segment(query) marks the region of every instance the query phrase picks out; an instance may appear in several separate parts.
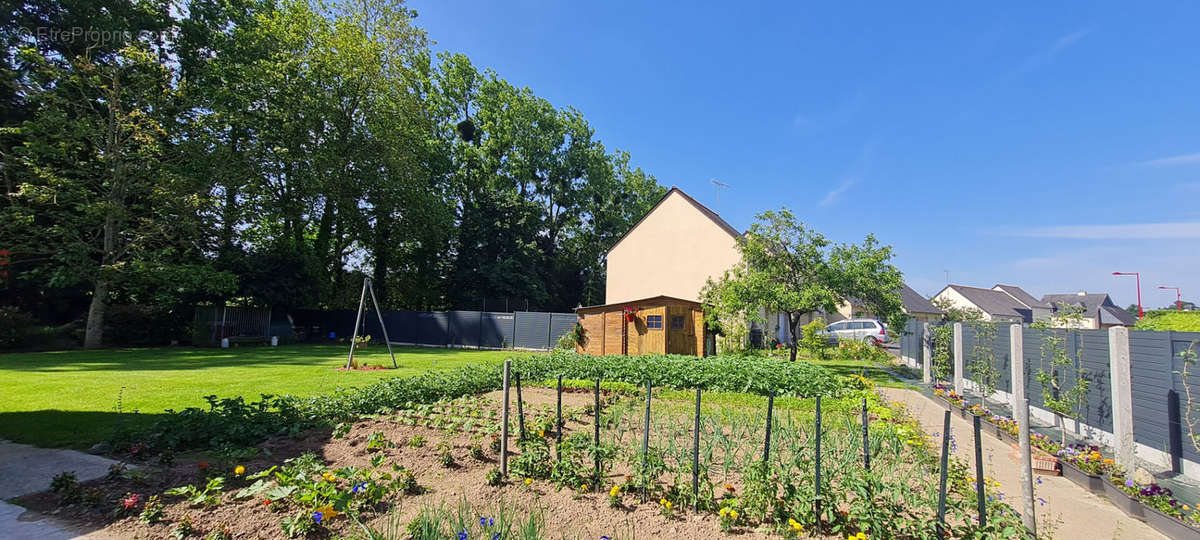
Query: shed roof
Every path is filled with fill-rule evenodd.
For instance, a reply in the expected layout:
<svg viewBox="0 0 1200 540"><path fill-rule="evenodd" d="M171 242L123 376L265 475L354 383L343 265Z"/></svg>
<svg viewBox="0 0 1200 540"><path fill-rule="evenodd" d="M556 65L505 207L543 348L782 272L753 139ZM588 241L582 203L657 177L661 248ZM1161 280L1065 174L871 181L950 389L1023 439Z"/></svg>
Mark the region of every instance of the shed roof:
<svg viewBox="0 0 1200 540"><path fill-rule="evenodd" d="M701 306L700 302L663 295L643 299L619 302L599 305L587 306L583 306L575 308L576 313L583 310L601 310L605 308L620 307L636 304L642 304L660 302L666 302L681 303L696 306Z"/></svg>

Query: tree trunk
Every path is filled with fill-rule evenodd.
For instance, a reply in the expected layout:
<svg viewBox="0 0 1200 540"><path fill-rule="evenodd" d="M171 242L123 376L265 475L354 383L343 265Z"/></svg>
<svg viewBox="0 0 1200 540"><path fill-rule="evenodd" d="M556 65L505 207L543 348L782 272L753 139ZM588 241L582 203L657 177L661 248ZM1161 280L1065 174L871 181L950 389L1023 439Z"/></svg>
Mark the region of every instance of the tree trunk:
<svg viewBox="0 0 1200 540"><path fill-rule="evenodd" d="M107 296L109 285L106 279L101 278L97 280L88 313L84 346L90 349L103 347L103 337L104 319L108 304Z"/></svg>
<svg viewBox="0 0 1200 540"><path fill-rule="evenodd" d="M788 314L790 329L790 360L794 362L796 360L798 347L798 335L799 317L791 314Z"/></svg>

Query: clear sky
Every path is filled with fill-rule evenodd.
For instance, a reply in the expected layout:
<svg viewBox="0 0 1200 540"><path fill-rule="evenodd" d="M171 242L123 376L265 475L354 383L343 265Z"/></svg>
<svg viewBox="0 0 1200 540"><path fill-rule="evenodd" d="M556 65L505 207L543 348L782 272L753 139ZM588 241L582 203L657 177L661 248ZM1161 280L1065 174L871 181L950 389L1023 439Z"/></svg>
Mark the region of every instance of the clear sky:
<svg viewBox="0 0 1200 540"><path fill-rule="evenodd" d="M837 241L857 241L870 231L897 250L897 264L912 287L930 296L947 282L989 287L996 283L1018 284L1034 295L1074 291L1109 292L1122 307L1135 301L1134 279L1113 277L1112 271L1141 271L1144 304L1160 308L1176 298L1158 285L1183 286L1185 299L1200 301L1200 3L1088 2L1019 6L1004 2L835 2L807 5L797 3L523 2L415 0L411 4L439 50L452 50L555 103L580 109L608 148L625 150L663 185L680 187L744 230L760 211L786 206L808 224ZM730 185L717 202L712 178Z"/></svg>

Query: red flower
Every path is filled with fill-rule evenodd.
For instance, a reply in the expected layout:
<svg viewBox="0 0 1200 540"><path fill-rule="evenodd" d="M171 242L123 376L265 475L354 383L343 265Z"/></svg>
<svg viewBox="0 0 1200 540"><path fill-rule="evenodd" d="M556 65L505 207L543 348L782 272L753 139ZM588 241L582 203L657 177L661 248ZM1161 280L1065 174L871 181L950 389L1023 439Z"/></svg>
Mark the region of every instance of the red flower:
<svg viewBox="0 0 1200 540"><path fill-rule="evenodd" d="M125 510L130 510L136 507L136 506L140 500L140 494L130 494L122 500L122 505Z"/></svg>
<svg viewBox="0 0 1200 540"><path fill-rule="evenodd" d="M199 462L197 466L201 469L206 469L208 466L207 462Z"/></svg>
<svg viewBox="0 0 1200 540"><path fill-rule="evenodd" d="M272 500L270 499L265 499L261 502L265 506L269 506L272 502Z"/></svg>

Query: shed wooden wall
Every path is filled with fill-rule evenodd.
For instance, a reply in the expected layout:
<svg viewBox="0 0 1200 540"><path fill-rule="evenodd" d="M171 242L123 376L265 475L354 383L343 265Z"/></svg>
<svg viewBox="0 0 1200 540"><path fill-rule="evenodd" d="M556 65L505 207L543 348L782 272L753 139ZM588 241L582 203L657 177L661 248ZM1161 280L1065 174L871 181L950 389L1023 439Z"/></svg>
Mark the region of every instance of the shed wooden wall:
<svg viewBox="0 0 1200 540"><path fill-rule="evenodd" d="M578 352L594 355L622 354L623 331L628 327L627 353L631 355L650 354L681 354L703 356L704 348L704 333L703 312L701 308L691 303L660 301L642 304L634 303L626 304L639 310L634 320L625 325L622 307L608 307L578 312L579 322L583 326L586 338L584 346L577 348ZM646 326L647 317L653 315L662 316L662 328L651 329ZM672 317L684 317L683 329L671 329Z"/></svg>

